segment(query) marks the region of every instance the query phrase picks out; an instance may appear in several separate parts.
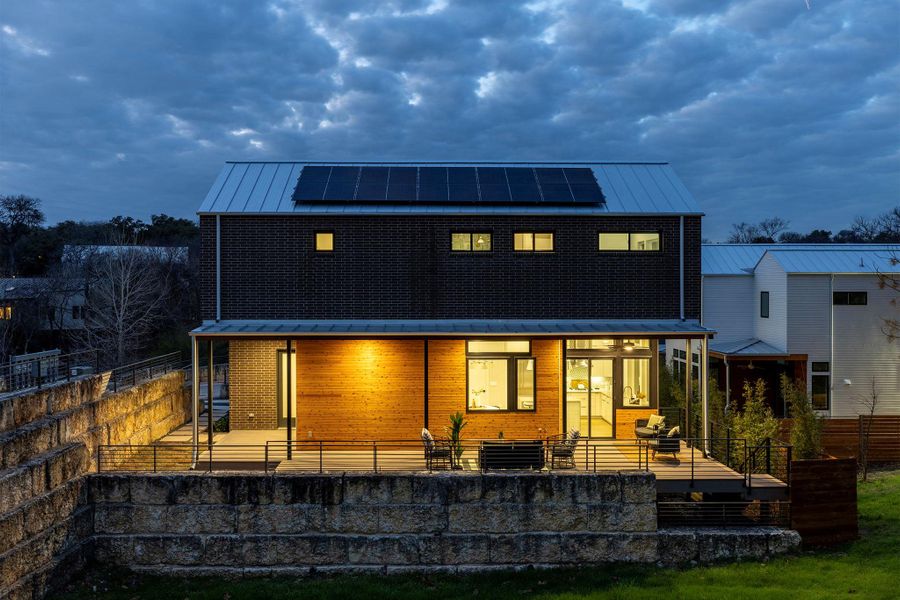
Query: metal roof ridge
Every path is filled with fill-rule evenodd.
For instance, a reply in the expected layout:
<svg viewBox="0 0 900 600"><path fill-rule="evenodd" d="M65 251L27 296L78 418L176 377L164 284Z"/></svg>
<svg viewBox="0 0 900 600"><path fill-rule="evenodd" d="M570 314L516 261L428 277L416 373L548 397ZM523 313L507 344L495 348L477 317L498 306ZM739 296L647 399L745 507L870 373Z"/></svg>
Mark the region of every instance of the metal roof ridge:
<svg viewBox="0 0 900 600"><path fill-rule="evenodd" d="M588 161L488 161L484 160L472 161L436 161L432 160L428 161L330 161L290 160L226 160L224 164L298 164L321 165L447 165L571 165L668 165L670 161L636 161L620 160L612 161L608 160Z"/></svg>

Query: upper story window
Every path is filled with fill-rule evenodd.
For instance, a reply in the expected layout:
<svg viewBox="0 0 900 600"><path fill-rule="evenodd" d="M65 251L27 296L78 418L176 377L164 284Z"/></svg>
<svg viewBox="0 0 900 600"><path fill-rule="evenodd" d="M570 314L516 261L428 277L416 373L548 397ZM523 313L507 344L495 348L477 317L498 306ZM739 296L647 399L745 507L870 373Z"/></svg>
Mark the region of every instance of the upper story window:
<svg viewBox="0 0 900 600"><path fill-rule="evenodd" d="M334 232L316 232L315 237L315 250L321 252L330 252L334 250Z"/></svg>
<svg viewBox="0 0 900 600"><path fill-rule="evenodd" d="M860 306L867 305L867 292L858 291L843 292L833 292L833 305L856 305Z"/></svg>
<svg viewBox="0 0 900 600"><path fill-rule="evenodd" d="M12 318L13 308L11 304L7 304L0 307L0 320L11 320Z"/></svg>
<svg viewBox="0 0 900 600"><path fill-rule="evenodd" d="M554 234L547 232L519 232L514 234L514 250L524 252L552 252L554 249Z"/></svg>
<svg viewBox="0 0 900 600"><path fill-rule="evenodd" d="M770 313L769 306L769 291L760 291L760 318L769 318Z"/></svg>
<svg viewBox="0 0 900 600"><path fill-rule="evenodd" d="M657 232L634 232L630 233L622 232L603 232L599 234L599 250L604 251L659 251L661 248L661 235Z"/></svg>
<svg viewBox="0 0 900 600"><path fill-rule="evenodd" d="M486 252L492 250L492 242L491 233L483 232L481 233L455 232L451 234L451 250L455 252Z"/></svg>

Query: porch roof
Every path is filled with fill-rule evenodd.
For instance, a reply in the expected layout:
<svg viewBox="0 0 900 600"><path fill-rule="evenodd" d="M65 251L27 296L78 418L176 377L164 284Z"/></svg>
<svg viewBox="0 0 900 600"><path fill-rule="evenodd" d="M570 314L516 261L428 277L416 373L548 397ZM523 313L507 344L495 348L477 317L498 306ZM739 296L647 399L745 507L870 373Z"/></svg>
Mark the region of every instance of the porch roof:
<svg viewBox="0 0 900 600"><path fill-rule="evenodd" d="M715 331L701 326L697 320L495 320L444 319L440 320L233 320L207 321L189 333L194 336L238 337L242 336L271 337L298 335L317 337L342 336L428 336L443 337L464 335L501 336L516 335L538 337L544 336L605 334L614 335L645 335L679 337L684 336L712 335Z"/></svg>
<svg viewBox="0 0 900 600"><path fill-rule="evenodd" d="M767 343L755 338L735 341L710 342L710 352L727 356L747 357L764 356L779 356L788 357L788 353Z"/></svg>

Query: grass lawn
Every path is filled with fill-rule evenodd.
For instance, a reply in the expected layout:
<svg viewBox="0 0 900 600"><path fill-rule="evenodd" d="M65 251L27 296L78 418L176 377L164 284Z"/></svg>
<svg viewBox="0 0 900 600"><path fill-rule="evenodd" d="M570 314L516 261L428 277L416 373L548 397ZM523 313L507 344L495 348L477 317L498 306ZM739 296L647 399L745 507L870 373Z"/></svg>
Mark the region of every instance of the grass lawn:
<svg viewBox="0 0 900 600"><path fill-rule="evenodd" d="M61 597L68 599L147 599L152 598L237 600L253 598L331 599L350 598L363 600L427 598L437 600L452 598L504 599L516 598L567 599L609 598L646 600L659 598L720 599L755 599L900 598L900 471L876 473L871 482L859 486L861 540L834 550L813 552L763 563L748 563L677 569L619 566L454 576L342 576L307 579L275 578L229 581L210 578L184 579L133 575L128 572L95 570L74 585Z"/></svg>

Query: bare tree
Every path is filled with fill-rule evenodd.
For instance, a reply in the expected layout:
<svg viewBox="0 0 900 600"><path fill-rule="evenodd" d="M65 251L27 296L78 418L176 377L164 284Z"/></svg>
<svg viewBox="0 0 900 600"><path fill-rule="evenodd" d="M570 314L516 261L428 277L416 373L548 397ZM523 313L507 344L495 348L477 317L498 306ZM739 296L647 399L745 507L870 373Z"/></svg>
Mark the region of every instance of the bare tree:
<svg viewBox="0 0 900 600"><path fill-rule="evenodd" d="M869 394L859 399L859 403L866 411L866 415L863 416L860 431L859 445L860 449L859 463L861 470L862 481L867 481L869 462L869 455L872 427L876 411L879 404L879 395L874 377L873 377Z"/></svg>
<svg viewBox="0 0 900 600"><path fill-rule="evenodd" d="M730 243L753 243L754 239L759 238L759 230L757 225L742 222L737 224L732 224L732 232L727 241Z"/></svg>
<svg viewBox="0 0 900 600"><path fill-rule="evenodd" d="M787 229L789 225L789 221L779 217L774 217L762 220L758 226L759 231L762 237L768 238L774 241L779 234Z"/></svg>
<svg viewBox="0 0 900 600"><path fill-rule="evenodd" d="M892 310L887 316L882 317L882 330L890 342L900 339L900 272L897 268L900 263L900 254L896 251L892 251L887 258L888 263L891 268L886 272L880 271L876 272L879 288L888 290L894 293L888 303Z"/></svg>
<svg viewBox="0 0 900 600"><path fill-rule="evenodd" d="M132 243L120 243L88 258L84 266L86 278L85 327L75 331L75 336L82 346L100 353L104 360L119 365L125 364L147 340L147 336L154 330L156 322L164 307L171 263L147 252Z"/></svg>

